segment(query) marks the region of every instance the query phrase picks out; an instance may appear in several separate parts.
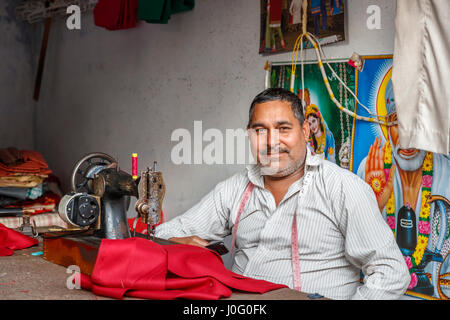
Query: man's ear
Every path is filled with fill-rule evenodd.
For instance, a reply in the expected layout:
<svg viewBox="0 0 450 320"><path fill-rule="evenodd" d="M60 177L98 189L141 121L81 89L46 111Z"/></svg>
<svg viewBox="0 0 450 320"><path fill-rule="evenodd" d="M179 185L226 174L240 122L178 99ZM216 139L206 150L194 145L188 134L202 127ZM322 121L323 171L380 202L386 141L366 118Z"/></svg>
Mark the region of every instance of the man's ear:
<svg viewBox="0 0 450 320"><path fill-rule="evenodd" d="M302 131L304 135L305 139L305 141L308 141L310 135L310 131L309 122L306 120L305 120L302 126Z"/></svg>

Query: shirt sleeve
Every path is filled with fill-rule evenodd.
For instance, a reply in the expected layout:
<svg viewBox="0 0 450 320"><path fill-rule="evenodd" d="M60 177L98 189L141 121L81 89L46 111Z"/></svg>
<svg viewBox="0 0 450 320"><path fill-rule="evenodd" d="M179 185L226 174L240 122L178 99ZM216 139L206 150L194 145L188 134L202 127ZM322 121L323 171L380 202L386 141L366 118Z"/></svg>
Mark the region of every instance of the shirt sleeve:
<svg viewBox="0 0 450 320"><path fill-rule="evenodd" d="M402 254L396 243L392 232L380 213L375 196L369 185L354 174L342 182L342 214L340 222L340 228L345 238L345 254L350 263L361 269L364 275L364 285L358 287L352 299L364 300L383 299L390 300L399 298L406 290L410 281L410 275Z"/></svg>
<svg viewBox="0 0 450 320"><path fill-rule="evenodd" d="M166 239L173 237L178 237L197 236L206 240L220 240L227 236L230 232L229 223L230 209L233 185L233 179L231 178L221 182L210 192L201 199L201 201L183 214L171 220L156 227L155 232L155 236L159 238Z"/></svg>

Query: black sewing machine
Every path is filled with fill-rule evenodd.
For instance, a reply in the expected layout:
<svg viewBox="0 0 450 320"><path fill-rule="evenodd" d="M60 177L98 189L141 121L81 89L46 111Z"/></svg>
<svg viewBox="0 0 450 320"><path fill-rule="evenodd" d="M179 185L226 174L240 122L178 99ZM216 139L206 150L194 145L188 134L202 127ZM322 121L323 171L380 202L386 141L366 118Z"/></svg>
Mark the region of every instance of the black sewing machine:
<svg viewBox="0 0 450 320"><path fill-rule="evenodd" d="M142 172L141 176L135 179L125 171L120 170L118 163L113 157L103 153L91 153L79 160L74 167L71 177L71 185L72 191L64 196L61 200L58 208L59 216L71 227L65 231L93 230L96 237L110 239L124 239L131 236L126 214L129 208L131 195L138 198L135 208L143 223L147 224L148 236L152 236L153 226L160 222L162 202L165 194L165 186L161 172L156 171L156 161L152 168Z"/></svg>

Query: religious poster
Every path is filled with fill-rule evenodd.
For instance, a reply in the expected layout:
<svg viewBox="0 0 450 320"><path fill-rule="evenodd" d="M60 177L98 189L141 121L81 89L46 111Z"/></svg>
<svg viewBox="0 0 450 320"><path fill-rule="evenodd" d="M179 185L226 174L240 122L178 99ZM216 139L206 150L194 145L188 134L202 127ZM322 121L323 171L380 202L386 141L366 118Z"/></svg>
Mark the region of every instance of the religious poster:
<svg viewBox="0 0 450 320"><path fill-rule="evenodd" d="M450 223L449 217L450 209L450 160L449 155L438 154L416 149L403 149L399 147L398 125L386 126L371 122L355 120L352 145L351 170L369 184L374 191L381 213L394 234L397 243L403 255L411 277L407 294L426 299L450 299L450 262L448 258L450 247L449 231ZM369 117L369 113L385 117L390 121L395 121L397 117L391 77L392 73L392 57L365 57L364 69L356 73L356 84L357 96L362 105L355 105L356 114Z"/></svg>
<svg viewBox="0 0 450 320"><path fill-rule="evenodd" d="M261 21L260 44L259 53L268 54L272 54L293 51L296 39L302 34L302 0L261 0ZM319 41L321 45L332 43L345 40L345 0L308 0L307 15L307 31L315 36ZM307 41L305 47L312 47Z"/></svg>
<svg viewBox="0 0 450 320"><path fill-rule="evenodd" d="M339 165L344 168L349 169L349 164L351 135L353 122L351 117L339 110L330 98L324 83L319 67L316 63L304 63L304 95L302 91L301 66L297 64L295 81L294 86L295 92L304 102L305 119L308 120L311 130L311 134L309 138L309 145L314 152L318 154L323 154L325 158ZM280 65L272 64L270 86L273 87L280 87L289 90L290 86L292 65ZM328 71L328 80L335 95L342 105L346 106L352 111L354 107L354 99L332 73ZM334 62L329 64L336 73L351 90L354 91L355 81L355 69L345 62ZM329 71L328 67L325 68Z"/></svg>

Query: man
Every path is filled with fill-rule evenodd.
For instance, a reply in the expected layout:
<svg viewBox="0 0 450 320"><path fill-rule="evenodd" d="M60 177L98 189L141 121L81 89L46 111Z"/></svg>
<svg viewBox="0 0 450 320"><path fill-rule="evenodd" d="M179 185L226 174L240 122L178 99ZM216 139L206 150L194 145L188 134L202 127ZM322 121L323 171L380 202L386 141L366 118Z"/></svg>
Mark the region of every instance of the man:
<svg viewBox="0 0 450 320"><path fill-rule="evenodd" d="M235 261L231 269L235 272L250 277L283 284L307 293L318 293L333 299L396 299L405 291L410 279L407 268L390 230L381 217L374 194L368 185L355 175L318 156L313 156L307 146L309 127L304 117L300 99L295 94L283 89L266 89L255 98L250 107L248 129L252 152L258 164L248 165L246 171L239 173L220 183L195 206L182 215L156 228L156 236L180 243L204 246L208 244L208 240L219 240L230 234L237 223ZM364 286L359 285L360 268L366 276ZM254 186L252 193L247 193L249 184ZM246 203L243 211L239 210L242 203Z"/></svg>

